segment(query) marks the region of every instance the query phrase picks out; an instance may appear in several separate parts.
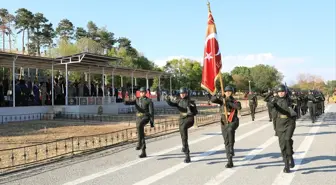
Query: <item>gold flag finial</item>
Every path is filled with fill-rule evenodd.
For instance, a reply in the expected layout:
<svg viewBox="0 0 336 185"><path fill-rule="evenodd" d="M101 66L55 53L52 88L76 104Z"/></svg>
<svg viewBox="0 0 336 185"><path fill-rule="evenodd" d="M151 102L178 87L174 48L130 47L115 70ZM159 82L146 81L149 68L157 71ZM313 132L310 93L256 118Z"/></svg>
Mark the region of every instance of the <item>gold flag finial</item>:
<svg viewBox="0 0 336 185"><path fill-rule="evenodd" d="M211 11L210 4L209 0L207 2L207 3L209 14Z"/></svg>

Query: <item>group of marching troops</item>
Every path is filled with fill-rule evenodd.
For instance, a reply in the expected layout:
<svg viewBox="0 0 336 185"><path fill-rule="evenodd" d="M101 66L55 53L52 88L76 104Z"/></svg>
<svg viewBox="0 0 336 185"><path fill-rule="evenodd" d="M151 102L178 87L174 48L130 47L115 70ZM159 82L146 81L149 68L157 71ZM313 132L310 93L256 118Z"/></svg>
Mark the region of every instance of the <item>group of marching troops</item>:
<svg viewBox="0 0 336 185"><path fill-rule="evenodd" d="M293 155L293 142L292 138L296 125L296 120L309 111L313 124L316 120L316 117L324 113L324 95L319 91L311 90L306 93L302 91L289 90L286 85L278 85L273 91L269 91L264 99L267 103L269 115L269 121L273 123L275 134L278 138L282 157L285 164L283 172L289 173L291 168L295 166ZM241 110L241 103L233 97L234 89L232 86L225 86L223 94L212 95L210 98L211 103L219 104L221 116L220 120L222 136L223 136L227 160L226 168L233 168L233 163L235 137L235 133L239 126L239 122L238 111ZM180 113L180 120L179 127L182 143L182 151L185 155L184 163L190 163L190 151L188 143L188 129L194 125L194 118L198 113L197 107L194 101L190 99L187 87L182 87L179 92L181 97L165 96L165 100L169 106L176 107ZM154 128L154 108L153 103L150 98L146 97L146 88L142 87L140 90L140 97L132 100L128 100L124 102L127 105L134 105L136 109L136 124L138 135L138 142L135 150L141 150L140 158L147 158L144 128L150 121L150 126ZM255 112L258 100L256 93L249 92L248 98L252 121L255 121Z"/></svg>

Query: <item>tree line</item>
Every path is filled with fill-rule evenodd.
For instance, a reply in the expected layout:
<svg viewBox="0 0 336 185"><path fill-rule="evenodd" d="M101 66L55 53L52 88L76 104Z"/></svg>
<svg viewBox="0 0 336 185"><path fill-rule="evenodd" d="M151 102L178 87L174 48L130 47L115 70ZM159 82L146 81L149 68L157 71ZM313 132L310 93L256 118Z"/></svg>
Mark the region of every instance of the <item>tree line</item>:
<svg viewBox="0 0 336 185"><path fill-rule="evenodd" d="M22 44L21 53L36 56L47 56L54 57L75 54L81 52L88 52L98 54L123 58L122 63L114 64L119 66L137 68L151 70L162 70L136 49L132 45L131 41L126 37L116 37L114 33L110 31L105 27L98 27L93 21L89 21L85 27L76 27L69 19L63 19L55 26L46 18L44 14L39 12L34 13L25 8L20 8L12 14L7 9L1 8L0 11L0 30L2 34L2 50L11 52L15 50L12 45L18 33L22 35L21 42ZM83 75L75 72L71 72L69 79L73 81L78 81L82 79ZM130 77L124 77L124 84L129 85L131 84ZM101 75L93 75L93 81L101 81ZM120 87L120 77L115 77L115 85ZM144 85L145 84L145 80L139 78L138 83ZM50 73L50 70L38 70L42 73ZM107 76L107 80L111 82L111 77Z"/></svg>
<svg viewBox="0 0 336 185"><path fill-rule="evenodd" d="M222 73L223 82L225 86L230 85L234 87L238 91L248 91L250 86L253 91L261 91L266 89L271 88L281 83L283 76L277 69L269 65L260 64L250 68L243 66L238 66L234 68L231 72L226 72ZM169 72L173 74L172 81L176 83L172 83L173 89L177 89L181 86L185 86L192 89L197 90L202 90L200 86L202 75L202 67L200 61L196 61L188 59L174 59L167 62L163 69L163 70ZM163 86L165 87L169 87L169 81L165 80ZM218 79L217 84L217 89L220 89L220 83ZM157 85L156 80L154 85Z"/></svg>

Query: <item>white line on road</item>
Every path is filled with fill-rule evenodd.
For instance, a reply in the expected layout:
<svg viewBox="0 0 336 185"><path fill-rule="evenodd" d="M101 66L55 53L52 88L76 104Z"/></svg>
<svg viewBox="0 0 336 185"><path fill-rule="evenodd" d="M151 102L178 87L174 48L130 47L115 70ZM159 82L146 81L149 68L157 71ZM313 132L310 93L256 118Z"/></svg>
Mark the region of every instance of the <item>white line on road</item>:
<svg viewBox="0 0 336 185"><path fill-rule="evenodd" d="M235 167L231 169L227 169L220 173L215 177L203 185L218 185L220 184L233 175L239 168L239 166L241 166L247 164L255 157L264 150L278 140L278 138L273 136L264 143L253 150L249 153L247 155L245 158L234 163L237 167Z"/></svg>
<svg viewBox="0 0 336 185"><path fill-rule="evenodd" d="M311 128L309 132L309 135L305 137L305 138L298 148L298 149L294 152L299 154L295 155L294 153L295 166L292 170L292 172L287 174L285 173L283 173L282 169L281 171L275 180L272 185L290 185L295 175L297 169L298 170L300 168L301 164L307 153L313 142L314 138L316 134L320 128L321 123L323 122L323 118L325 117L325 114L321 117L321 120L313 124L317 126L312 128ZM325 110L326 113L329 110L330 106L328 106ZM298 153L302 151L305 151L301 153Z"/></svg>
<svg viewBox="0 0 336 185"><path fill-rule="evenodd" d="M153 158L154 157L146 157L148 158L138 159L116 166L112 167L102 171L86 176L81 177L72 181L62 184L64 185L76 185L95 179L123 169L126 168L130 167L137 164ZM157 156L165 154L181 148L181 145L177 145L177 146L152 154L151 156ZM209 139L213 137L216 137L216 135L212 135L208 136L205 136L198 139L194 140L189 143L190 145L198 143L205 140ZM254 122L252 121L246 123L239 126L239 128L249 125L253 123L255 124L256 122L268 117L269 116L265 116L255 120ZM269 125L271 124L266 124Z"/></svg>
<svg viewBox="0 0 336 185"><path fill-rule="evenodd" d="M153 183L169 175L174 173L183 168L193 163L183 163L184 162L181 163L176 165L163 171L156 174L150 177L138 182L132 185L148 185ZM191 160L192 162L194 161L198 161L206 157L215 153L219 150L223 149L224 147L224 145L222 144L208 151L203 153L196 157L192 157ZM239 141L262 130L270 126L271 126L271 124L267 124L253 130L238 137L237 137L236 141Z"/></svg>

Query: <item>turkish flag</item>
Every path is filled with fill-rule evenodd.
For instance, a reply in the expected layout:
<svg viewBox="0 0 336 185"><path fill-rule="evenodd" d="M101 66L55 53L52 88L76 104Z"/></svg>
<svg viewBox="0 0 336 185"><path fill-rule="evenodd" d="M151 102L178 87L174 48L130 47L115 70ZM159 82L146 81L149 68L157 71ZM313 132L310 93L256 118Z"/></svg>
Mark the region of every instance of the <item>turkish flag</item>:
<svg viewBox="0 0 336 185"><path fill-rule="evenodd" d="M222 67L221 54L217 38L217 33L215 23L210 8L209 9L208 18L208 22L206 36L204 54L203 64L202 77L201 87L206 90L211 94L214 95L216 92L216 81L220 74L221 69Z"/></svg>

